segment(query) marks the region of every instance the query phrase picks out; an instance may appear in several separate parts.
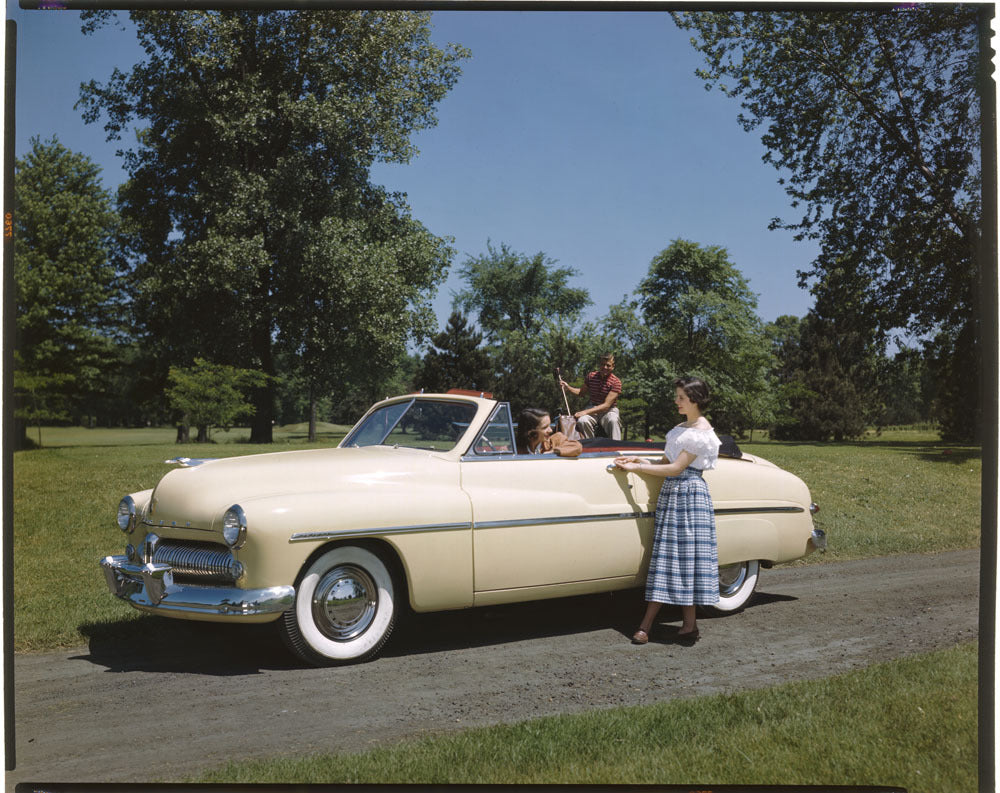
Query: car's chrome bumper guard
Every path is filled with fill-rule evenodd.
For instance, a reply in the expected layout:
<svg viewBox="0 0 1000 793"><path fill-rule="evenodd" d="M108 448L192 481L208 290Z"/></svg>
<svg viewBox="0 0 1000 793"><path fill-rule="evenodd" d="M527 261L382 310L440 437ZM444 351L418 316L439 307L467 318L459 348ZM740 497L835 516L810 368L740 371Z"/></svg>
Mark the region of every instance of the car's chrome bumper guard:
<svg viewBox="0 0 1000 793"><path fill-rule="evenodd" d="M811 536L811 542L816 550L825 551L827 547L827 541L825 533L822 529L813 529Z"/></svg>
<svg viewBox="0 0 1000 793"><path fill-rule="evenodd" d="M170 565L159 563L138 564L129 561L127 555L105 556L99 563L104 572L107 584L111 593L137 607L153 608L162 613L193 613L236 616L247 616L283 612L293 606L295 593L294 586L281 586L258 589L242 589L233 587L178 585L174 583Z"/></svg>

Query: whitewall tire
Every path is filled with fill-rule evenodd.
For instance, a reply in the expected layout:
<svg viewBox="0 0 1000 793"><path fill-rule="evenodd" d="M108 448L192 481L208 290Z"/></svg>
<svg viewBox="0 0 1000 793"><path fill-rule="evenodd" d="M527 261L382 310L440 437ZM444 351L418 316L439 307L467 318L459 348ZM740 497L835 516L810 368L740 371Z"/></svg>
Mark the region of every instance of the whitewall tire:
<svg viewBox="0 0 1000 793"><path fill-rule="evenodd" d="M711 611L718 613L732 613L745 607L750 600L756 588L759 576L760 566L758 560L752 560L719 567L719 583L720 599L716 605L707 608Z"/></svg>
<svg viewBox="0 0 1000 793"><path fill-rule="evenodd" d="M372 658L383 648L393 629L396 618L396 585L388 566L376 552L360 546L339 546L323 553L308 566L297 585L294 607L284 614L280 622L283 638L291 650L302 659L316 665L327 665L362 661Z"/></svg>

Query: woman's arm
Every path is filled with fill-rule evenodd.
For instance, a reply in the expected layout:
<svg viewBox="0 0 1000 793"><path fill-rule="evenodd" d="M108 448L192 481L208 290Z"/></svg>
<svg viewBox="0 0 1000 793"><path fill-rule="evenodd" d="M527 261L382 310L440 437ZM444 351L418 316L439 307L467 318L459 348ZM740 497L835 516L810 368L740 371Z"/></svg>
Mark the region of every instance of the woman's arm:
<svg viewBox="0 0 1000 793"><path fill-rule="evenodd" d="M656 462L648 462L636 457L626 457L616 458L614 462L616 466L624 470L648 474L661 477L670 477L678 475L697 458L688 451L682 451L674 462L667 462L665 456Z"/></svg>
<svg viewBox="0 0 1000 793"><path fill-rule="evenodd" d="M558 456L565 457L578 457L582 452L583 448L581 443L576 440L570 440L562 432L558 432L549 437L549 441L552 449Z"/></svg>

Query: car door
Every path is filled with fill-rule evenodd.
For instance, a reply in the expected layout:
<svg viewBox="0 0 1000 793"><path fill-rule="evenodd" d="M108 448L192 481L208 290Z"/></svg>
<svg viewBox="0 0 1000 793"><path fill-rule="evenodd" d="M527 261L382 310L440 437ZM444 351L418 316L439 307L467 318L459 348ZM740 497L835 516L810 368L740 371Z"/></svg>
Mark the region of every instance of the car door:
<svg viewBox="0 0 1000 793"><path fill-rule="evenodd" d="M643 562L648 550L648 534L639 527L644 508L633 496L630 476L620 471L607 470L613 455L561 458L554 455L521 455L492 451L504 447L513 451L513 428L509 421L509 410L505 404L499 407L482 439L462 459L462 486L473 504L474 589L478 593L587 582L594 582L593 590L607 589L607 579L634 581L644 575ZM501 430L512 437L501 439Z"/></svg>

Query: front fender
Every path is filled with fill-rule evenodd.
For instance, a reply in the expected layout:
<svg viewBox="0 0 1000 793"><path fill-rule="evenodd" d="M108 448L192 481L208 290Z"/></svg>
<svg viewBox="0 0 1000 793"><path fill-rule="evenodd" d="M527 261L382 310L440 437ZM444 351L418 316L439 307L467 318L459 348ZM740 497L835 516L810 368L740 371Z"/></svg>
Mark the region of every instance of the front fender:
<svg viewBox="0 0 1000 793"><path fill-rule="evenodd" d="M252 588L292 584L309 558L321 545L377 537L396 552L406 577L412 607L418 611L458 608L472 604L472 513L470 499L456 486L425 484L406 493L336 492L298 493L293 496L271 496L240 500L248 522L246 545L235 553L247 572L243 585Z"/></svg>

